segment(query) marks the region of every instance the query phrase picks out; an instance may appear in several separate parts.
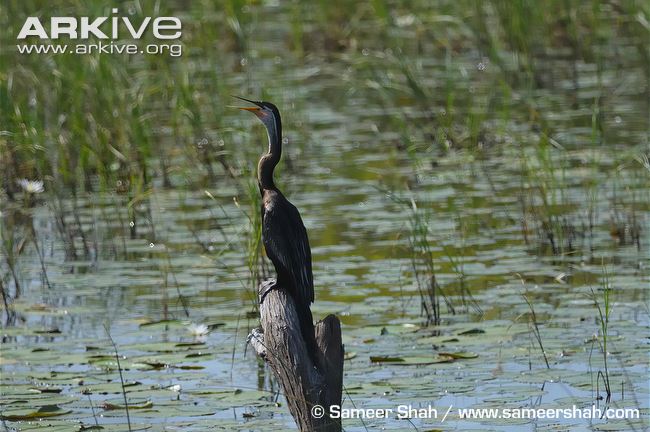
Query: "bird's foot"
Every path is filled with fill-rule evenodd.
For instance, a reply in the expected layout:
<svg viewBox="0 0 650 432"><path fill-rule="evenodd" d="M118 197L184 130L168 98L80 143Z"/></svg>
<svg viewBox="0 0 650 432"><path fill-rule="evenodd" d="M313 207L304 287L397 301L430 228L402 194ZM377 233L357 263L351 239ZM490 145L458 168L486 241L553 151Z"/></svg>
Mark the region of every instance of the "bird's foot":
<svg viewBox="0 0 650 432"><path fill-rule="evenodd" d="M264 332L262 328L261 327L257 327L256 329L255 327L247 337L246 342L247 344L251 343L251 340L256 339L263 341L264 336Z"/></svg>
<svg viewBox="0 0 650 432"><path fill-rule="evenodd" d="M278 286L277 282L274 278L270 280L264 281L262 284L262 288L260 291L260 299L259 303L262 304L267 294Z"/></svg>
<svg viewBox="0 0 650 432"><path fill-rule="evenodd" d="M262 328L259 327L252 330L252 332L248 335L247 340L247 346L250 344L258 355L266 360L266 348L264 344L264 333Z"/></svg>

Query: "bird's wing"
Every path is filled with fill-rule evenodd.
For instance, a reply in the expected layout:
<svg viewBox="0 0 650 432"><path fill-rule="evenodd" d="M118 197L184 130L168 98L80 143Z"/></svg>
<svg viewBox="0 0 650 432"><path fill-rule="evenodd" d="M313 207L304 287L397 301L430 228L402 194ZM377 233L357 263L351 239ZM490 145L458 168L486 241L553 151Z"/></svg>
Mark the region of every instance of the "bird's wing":
<svg viewBox="0 0 650 432"><path fill-rule="evenodd" d="M287 274L291 276L299 299L303 304L308 305L314 301L314 296L311 253L307 233L299 213L295 206L285 199L278 199L270 206L264 207L263 234L263 240L267 254L274 263L282 266Z"/></svg>

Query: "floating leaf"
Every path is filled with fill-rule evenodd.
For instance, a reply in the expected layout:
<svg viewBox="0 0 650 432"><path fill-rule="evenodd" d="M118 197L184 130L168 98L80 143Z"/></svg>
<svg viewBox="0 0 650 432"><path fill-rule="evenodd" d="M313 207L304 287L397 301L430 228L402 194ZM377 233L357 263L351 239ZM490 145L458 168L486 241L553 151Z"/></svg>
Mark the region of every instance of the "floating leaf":
<svg viewBox="0 0 650 432"><path fill-rule="evenodd" d="M473 328L475 329L472 329L460 332L458 335L469 335L484 334L485 332L484 330L477 328Z"/></svg>
<svg viewBox="0 0 650 432"><path fill-rule="evenodd" d="M57 328L51 328L53 329L35 330L34 333L39 334L59 334L63 333Z"/></svg>
<svg viewBox="0 0 650 432"><path fill-rule="evenodd" d="M198 341L194 342L187 342L177 343L173 346L180 347L193 347L197 346L202 347L200 346L205 346L205 342L201 342Z"/></svg>
<svg viewBox="0 0 650 432"><path fill-rule="evenodd" d="M49 387L34 387L29 390L41 393L61 393L62 389L63 388Z"/></svg>
<svg viewBox="0 0 650 432"><path fill-rule="evenodd" d="M60 416L71 413L72 411L63 409L56 405L45 405L35 410L31 409L18 411L9 411L0 415L0 419L11 421L18 421Z"/></svg>
<svg viewBox="0 0 650 432"><path fill-rule="evenodd" d="M470 359L477 358L479 355L475 353L469 352L458 352L452 353L444 352L440 352L439 355L441 356L445 356L450 357L454 359Z"/></svg>
<svg viewBox="0 0 650 432"><path fill-rule="evenodd" d="M141 329L142 328L158 326L182 326L183 324L180 320L170 319L163 319L165 320L150 321L142 323L139 325Z"/></svg>
<svg viewBox="0 0 650 432"><path fill-rule="evenodd" d="M449 363L455 360L451 358L446 356L428 357L424 356L418 357L414 356L412 357L404 357L402 361L395 364L401 366L427 365L445 363Z"/></svg>
<svg viewBox="0 0 650 432"><path fill-rule="evenodd" d="M389 363L402 362L405 360L404 359L400 357L382 356L370 356L370 361L374 363Z"/></svg>
<svg viewBox="0 0 650 432"><path fill-rule="evenodd" d="M194 353L188 354L184 357L188 358L195 358L209 356L212 354L208 352L197 352L199 353Z"/></svg>
<svg viewBox="0 0 650 432"><path fill-rule="evenodd" d="M148 409L153 407L153 403L151 400L147 400L147 401L139 403L129 403L128 406L129 410L135 409L137 410L144 409ZM100 406L104 409L108 411L113 410L120 410L125 409L125 405L115 404L108 402L106 402Z"/></svg>

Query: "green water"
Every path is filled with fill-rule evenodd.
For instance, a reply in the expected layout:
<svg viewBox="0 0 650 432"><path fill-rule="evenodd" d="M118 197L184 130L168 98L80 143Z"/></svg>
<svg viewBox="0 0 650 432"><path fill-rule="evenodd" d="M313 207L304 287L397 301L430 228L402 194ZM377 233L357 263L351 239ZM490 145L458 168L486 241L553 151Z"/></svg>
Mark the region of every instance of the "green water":
<svg viewBox="0 0 650 432"><path fill-rule="evenodd" d="M80 430L97 424L105 430L128 430L118 369L110 333L119 353L133 430L280 430L295 426L271 373L246 346L246 336L257 323L254 295L257 275L272 276L271 265L249 264L249 245L256 239L249 217L255 218L254 168L267 143L263 128L251 115L229 108L232 94L274 101L283 113L285 146L276 182L301 212L312 246L316 301L311 309L317 319L333 312L341 319L346 349L344 407L394 408L401 404L452 410L447 419L345 420L344 430L647 430L648 426L648 228L650 200L648 65L639 51L644 33L625 32L623 26L643 25L642 17L602 7L593 30L574 30L594 37L571 50L559 20L553 34L516 54L507 43L491 53L472 12L451 5L396 7L384 18L377 3L374 8L346 5L352 23L343 25L334 6L251 4L239 15L246 47L238 50L235 37L217 40L213 49L188 49L203 27L227 26L225 15L176 10L184 20L186 52L180 61L189 71L203 123L195 139L179 140L171 131L178 112L164 96L151 102L150 182L138 192L126 193L113 177L96 177L72 199L69 191L53 191L57 175L46 177L44 194L2 196L2 280L11 310L3 306L1 412L6 430ZM592 407L638 408L641 419L471 420L458 418L455 408ZM213 179L187 149L206 145L227 155L235 179L215 162ZM434 273L439 288L440 324L428 326L419 297ZM611 401L605 402L601 315L607 293L611 301L606 344ZM129 65L134 75L154 67L138 58ZM192 335L191 323L210 325L209 335ZM164 184L161 159L166 162L169 186ZM372 356L400 360L395 362L370 361ZM291 39L304 32L300 48ZM318 31L326 23L332 37Z"/></svg>

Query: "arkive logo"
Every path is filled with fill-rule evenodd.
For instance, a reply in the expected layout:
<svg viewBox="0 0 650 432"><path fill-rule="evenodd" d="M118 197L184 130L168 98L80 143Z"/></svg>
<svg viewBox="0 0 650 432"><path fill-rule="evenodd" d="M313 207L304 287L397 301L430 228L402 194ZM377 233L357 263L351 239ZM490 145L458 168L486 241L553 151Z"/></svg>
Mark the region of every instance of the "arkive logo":
<svg viewBox="0 0 650 432"><path fill-rule="evenodd" d="M167 16L153 18L148 16L138 23L132 22L130 18L125 16L114 16L108 17L104 16L93 19L89 17L51 17L49 34L39 17L28 17L22 27L17 37L20 40L32 36L41 39L58 39L62 37L78 40L88 39L92 36L99 39L109 39L114 40L125 38L140 39L149 29L155 39L164 40L177 39L181 37L182 24L179 18ZM117 14L119 9L113 8L112 13Z"/></svg>

